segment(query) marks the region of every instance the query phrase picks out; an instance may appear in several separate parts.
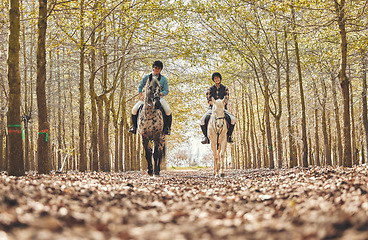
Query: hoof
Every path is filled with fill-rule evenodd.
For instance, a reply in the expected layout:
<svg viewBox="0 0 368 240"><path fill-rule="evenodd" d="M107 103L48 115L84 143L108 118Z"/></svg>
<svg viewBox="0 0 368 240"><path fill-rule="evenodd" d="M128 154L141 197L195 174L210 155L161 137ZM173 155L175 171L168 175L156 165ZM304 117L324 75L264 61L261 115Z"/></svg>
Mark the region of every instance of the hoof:
<svg viewBox="0 0 368 240"><path fill-rule="evenodd" d="M153 176L153 171L148 171L148 175L151 176Z"/></svg>
<svg viewBox="0 0 368 240"><path fill-rule="evenodd" d="M225 177L225 173L221 173L220 176L221 177Z"/></svg>

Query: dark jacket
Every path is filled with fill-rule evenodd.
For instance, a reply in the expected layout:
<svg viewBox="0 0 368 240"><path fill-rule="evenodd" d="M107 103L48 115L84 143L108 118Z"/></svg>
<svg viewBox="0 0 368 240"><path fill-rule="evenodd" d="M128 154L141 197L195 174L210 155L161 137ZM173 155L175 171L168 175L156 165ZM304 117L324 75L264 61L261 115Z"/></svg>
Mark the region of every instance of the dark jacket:
<svg viewBox="0 0 368 240"><path fill-rule="evenodd" d="M220 99L224 99L226 104L225 107L226 108L229 98L229 89L225 86L221 84L220 83L220 87L218 88L214 85L208 88L207 92L206 93L207 101L210 101L212 96L214 99L215 100Z"/></svg>

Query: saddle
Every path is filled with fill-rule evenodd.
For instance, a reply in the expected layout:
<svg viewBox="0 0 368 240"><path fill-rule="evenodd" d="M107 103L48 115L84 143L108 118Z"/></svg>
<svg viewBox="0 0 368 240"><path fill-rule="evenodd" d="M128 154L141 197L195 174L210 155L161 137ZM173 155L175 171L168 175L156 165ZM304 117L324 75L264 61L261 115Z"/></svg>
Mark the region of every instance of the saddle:
<svg viewBox="0 0 368 240"><path fill-rule="evenodd" d="M161 104L159 104L159 108L162 114L163 119L165 115L165 114L164 110ZM138 117L143 108L144 104L143 104L141 105L140 105L138 109L137 116Z"/></svg>
<svg viewBox="0 0 368 240"><path fill-rule="evenodd" d="M228 130L229 128L229 127L231 124L231 119L229 115L225 112L225 119L227 126ZM205 124L207 128L208 126L209 120L211 116L211 114L208 114L205 119Z"/></svg>

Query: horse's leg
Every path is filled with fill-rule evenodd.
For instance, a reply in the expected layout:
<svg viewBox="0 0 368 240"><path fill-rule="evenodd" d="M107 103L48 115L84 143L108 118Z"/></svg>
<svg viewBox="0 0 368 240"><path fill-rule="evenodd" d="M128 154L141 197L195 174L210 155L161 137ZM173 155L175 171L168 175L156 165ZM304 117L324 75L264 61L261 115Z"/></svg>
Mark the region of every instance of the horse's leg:
<svg viewBox="0 0 368 240"><path fill-rule="evenodd" d="M216 153L214 148L213 145L213 144L211 140L211 147L213 155L214 163L213 169L214 171L214 175L216 175L216 169L217 165L216 160Z"/></svg>
<svg viewBox="0 0 368 240"><path fill-rule="evenodd" d="M154 151L153 155L154 163L154 174L157 176L161 175L160 174L160 166L162 155L162 151L160 146L159 145L161 144L155 143Z"/></svg>
<svg viewBox="0 0 368 240"><path fill-rule="evenodd" d="M165 136L166 135L162 134L159 139L155 144L155 150L154 154L155 166L154 172L156 176L159 176L160 174L160 170L161 162L165 155Z"/></svg>
<svg viewBox="0 0 368 240"><path fill-rule="evenodd" d="M151 177L153 175L153 171L152 158L152 149L150 145L148 140L147 139L143 139L142 141L144 149L145 149L145 155L147 162L148 169L148 173Z"/></svg>
<svg viewBox="0 0 368 240"><path fill-rule="evenodd" d="M217 176L218 174L219 163L219 159L217 147L215 142L213 141L211 141L211 148L213 153L214 159L214 175Z"/></svg>
<svg viewBox="0 0 368 240"><path fill-rule="evenodd" d="M226 139L225 142L224 140L220 146L221 151L220 156L220 161L221 167L220 176L223 177L225 176L224 170L225 166L224 161L225 163L225 158L227 141Z"/></svg>

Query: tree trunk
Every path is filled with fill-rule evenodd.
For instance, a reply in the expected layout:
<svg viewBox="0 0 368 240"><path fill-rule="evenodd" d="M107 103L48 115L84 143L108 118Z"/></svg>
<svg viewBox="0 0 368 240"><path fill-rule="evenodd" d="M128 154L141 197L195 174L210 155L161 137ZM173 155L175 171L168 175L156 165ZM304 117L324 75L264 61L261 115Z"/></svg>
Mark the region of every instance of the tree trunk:
<svg viewBox="0 0 368 240"><path fill-rule="evenodd" d="M350 103L351 111L351 127L352 133L351 131L352 147L352 164L357 165L358 165L357 147L356 142L355 126L354 109L354 105L353 90L350 81L350 86L351 104Z"/></svg>
<svg viewBox="0 0 368 240"><path fill-rule="evenodd" d="M80 109L79 122L79 154L80 152L79 169L81 171L86 171L87 169L86 149L85 146L85 98L84 75L84 65L85 53L84 30L84 0L81 0L80 5L80 61L80 82L79 86L80 94L80 100L79 105Z"/></svg>
<svg viewBox="0 0 368 240"><path fill-rule="evenodd" d="M31 112L28 110L30 109L28 105L28 96L33 96L28 93L28 61L26 41L26 29L25 24L23 24L22 29L22 40L23 60L23 64L24 68L23 72L24 92L24 112L22 115L22 120L24 123L24 159L25 171L29 171L30 169L29 146L29 141L30 141L29 137L28 124L31 117ZM20 4L23 5L23 1L21 1ZM22 15L21 18L22 19L25 17ZM21 11L21 15L23 12L24 11Z"/></svg>
<svg viewBox="0 0 368 240"><path fill-rule="evenodd" d="M338 158L337 156L339 166L342 166L343 149L342 145L341 132L340 120L339 105L337 99L336 82L334 77L332 73L331 75L332 91L334 107L334 111L336 127L337 146L338 154Z"/></svg>
<svg viewBox="0 0 368 240"><path fill-rule="evenodd" d="M39 131L38 140L38 171L40 174L44 174L48 173L51 169L51 161L49 151L49 129L48 114L46 100L46 91L45 87L46 79L46 40L47 18L47 0L39 0L39 8L38 31L37 63L37 94L38 116Z"/></svg>
<svg viewBox="0 0 368 240"><path fill-rule="evenodd" d="M5 164L4 157L4 150L3 152L4 146L4 136L2 127L0 125L0 171L4 171L5 169L4 162Z"/></svg>
<svg viewBox="0 0 368 240"><path fill-rule="evenodd" d="M326 86L324 80L322 80L323 95L322 110L322 128L324 145L325 155L325 165L329 165L330 166L332 164L331 159L331 148L328 131L327 127L328 125L326 120L330 118L326 118L326 109L327 91Z"/></svg>
<svg viewBox="0 0 368 240"><path fill-rule="evenodd" d="M344 141L343 164L344 167L352 167L351 137L350 116L350 101L349 80L346 75L347 59L347 39L345 26L346 22L345 13L345 0L341 0L339 5L337 0L335 2L335 8L337 15L338 19L338 23L340 35L340 56L341 60L340 65L339 76L340 84L342 89L343 105L344 112L343 113L343 121L344 125L343 128L344 135L343 143Z"/></svg>
<svg viewBox="0 0 368 240"><path fill-rule="evenodd" d="M280 65L281 65L279 57L278 46L278 37L277 33L275 33L275 37L276 59L276 70L277 90L277 106L273 115L275 119L276 131L277 154L278 168L282 168L283 147L282 144L282 135L281 131L280 122L282 114L282 107L281 86L281 73Z"/></svg>
<svg viewBox="0 0 368 240"><path fill-rule="evenodd" d="M255 130L254 123L254 114L253 110L252 99L250 95L249 98L249 111L250 133L251 144L252 152L252 163L253 163L251 167L256 168L260 168L259 162L257 157L256 146L258 145L256 142Z"/></svg>
<svg viewBox="0 0 368 240"><path fill-rule="evenodd" d="M92 157L91 162L92 160L92 164L91 170L94 171L98 171L98 164L99 160L98 151L98 131L97 114L97 110L96 106L97 96L95 92L95 86L94 81L95 83L96 69L96 58L95 43L96 45L95 38L95 32L94 30L91 34L90 66L90 70L91 74L89 80L89 93L91 101L91 121L92 119L91 126L91 139ZM96 3L94 8L96 9L97 5L97 3Z"/></svg>
<svg viewBox="0 0 368 240"><path fill-rule="evenodd" d="M110 102L106 96L105 94L103 99L105 104L105 116L103 130L104 138L103 136L104 141L104 145L105 153L104 158L105 156L104 162L104 166L103 171L108 172L112 171L111 170L110 148L109 138L109 134L110 114Z"/></svg>
<svg viewBox="0 0 368 240"><path fill-rule="evenodd" d="M101 96L98 96L96 99L98 115L98 138L99 158L99 164L100 170L104 171L105 150L104 148L105 147L104 142L104 126L103 121L104 123L103 110L103 100Z"/></svg>
<svg viewBox="0 0 368 240"><path fill-rule="evenodd" d="M308 149L307 132L306 113L305 100L303 86L303 81L302 76L301 65L299 49L297 37L295 30L293 36L295 48L296 61L297 65L298 77L300 93L301 104L302 110L302 137L303 147L302 166L304 167L308 167ZM292 15L294 26L295 29L295 12L293 7L292 10Z"/></svg>
<svg viewBox="0 0 368 240"><path fill-rule="evenodd" d="M8 112L7 116L8 124L8 157L9 165L8 174L14 176L21 176L25 175L22 142L22 128L20 118L21 95L20 97L21 84L19 68L19 58L20 44L19 40L20 30L20 23L19 0L10 0L10 12L9 14L10 28L8 56L8 83L9 87L8 106Z"/></svg>
<svg viewBox="0 0 368 240"><path fill-rule="evenodd" d="M362 94L362 118L364 127L365 135L365 146L367 153L366 151L365 156L368 156L368 115L367 96L367 73L366 56L365 51L362 51L362 89L363 87ZM362 164L366 163L367 161L368 160L363 157L362 158ZM365 148L363 147L362 147L362 150ZM363 155L363 151L362 151L362 155Z"/></svg>
<svg viewBox="0 0 368 240"><path fill-rule="evenodd" d="M319 143L319 125L318 114L318 110L316 107L315 112L315 146L316 150L315 148L316 153L315 160L315 164L318 166L320 166L320 159L319 150L320 152Z"/></svg>
<svg viewBox="0 0 368 240"><path fill-rule="evenodd" d="M296 162L295 153L294 148L295 150L294 144L295 146L293 134L292 119L291 103L290 86L290 69L289 65L288 48L287 32L285 28L284 30L284 41L285 47L284 45L285 50L286 70L286 89L287 107L288 111L287 122L288 134L289 154L289 167L292 168L294 167Z"/></svg>

